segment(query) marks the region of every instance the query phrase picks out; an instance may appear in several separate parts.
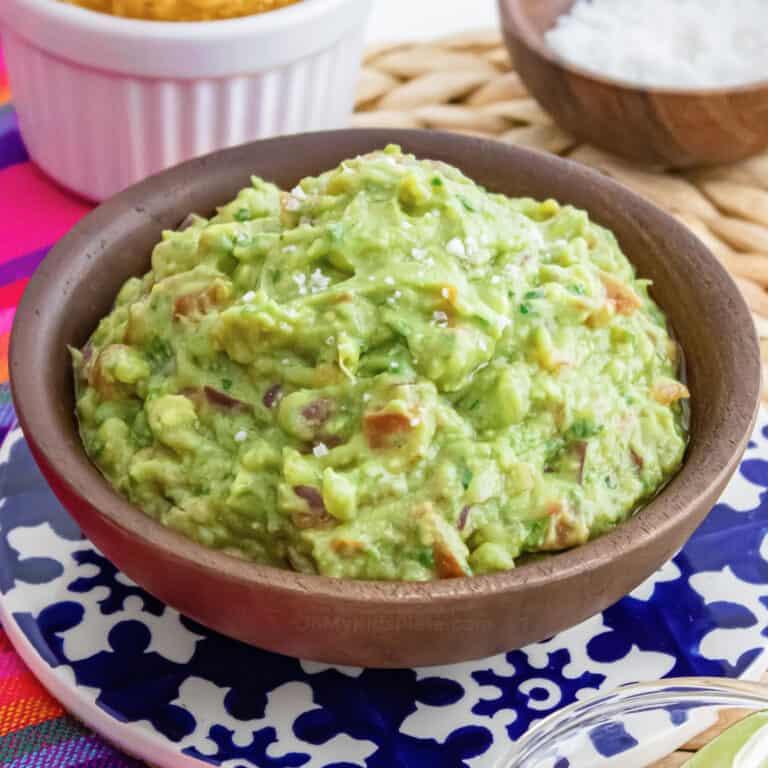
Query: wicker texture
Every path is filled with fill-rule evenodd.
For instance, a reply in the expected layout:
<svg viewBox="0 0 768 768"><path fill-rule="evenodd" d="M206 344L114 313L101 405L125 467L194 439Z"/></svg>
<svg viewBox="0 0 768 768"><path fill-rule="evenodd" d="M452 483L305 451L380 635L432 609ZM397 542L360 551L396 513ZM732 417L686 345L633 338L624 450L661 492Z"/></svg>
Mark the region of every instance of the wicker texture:
<svg viewBox="0 0 768 768"><path fill-rule="evenodd" d="M476 31L425 43L380 44L367 50L358 89L353 124L358 127L403 127L447 130L489 137L556 154L589 165L619 181L676 216L700 237L733 275L753 313L763 353L764 379L768 384L768 152L741 163L682 173L665 172L663 168L638 167L588 145L581 144L559 128L529 95L513 68L498 31ZM768 401L768 387L762 395Z"/></svg>

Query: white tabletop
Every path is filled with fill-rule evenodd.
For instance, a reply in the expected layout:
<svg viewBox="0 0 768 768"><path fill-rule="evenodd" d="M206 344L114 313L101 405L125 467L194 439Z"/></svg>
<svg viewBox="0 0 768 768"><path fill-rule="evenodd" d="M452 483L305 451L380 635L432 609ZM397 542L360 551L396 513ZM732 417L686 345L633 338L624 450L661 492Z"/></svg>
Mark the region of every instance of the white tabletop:
<svg viewBox="0 0 768 768"><path fill-rule="evenodd" d="M495 27L498 23L496 0L375 0L374 9L368 26L368 42L413 39L428 39L462 31Z"/></svg>

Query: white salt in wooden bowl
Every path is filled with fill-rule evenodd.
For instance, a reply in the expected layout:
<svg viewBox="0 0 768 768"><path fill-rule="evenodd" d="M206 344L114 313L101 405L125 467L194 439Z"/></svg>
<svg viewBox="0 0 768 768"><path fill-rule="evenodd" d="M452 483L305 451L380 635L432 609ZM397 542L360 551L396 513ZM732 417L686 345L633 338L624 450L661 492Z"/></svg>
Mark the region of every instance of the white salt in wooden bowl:
<svg viewBox="0 0 768 768"><path fill-rule="evenodd" d="M764 81L744 86L709 89L690 89L650 88L598 75L562 60L546 43L545 36L560 16L572 7L574 0L499 0L504 36L518 72L527 87L560 126L580 139L635 161L677 168L731 162L753 155L768 147L768 72Z"/></svg>

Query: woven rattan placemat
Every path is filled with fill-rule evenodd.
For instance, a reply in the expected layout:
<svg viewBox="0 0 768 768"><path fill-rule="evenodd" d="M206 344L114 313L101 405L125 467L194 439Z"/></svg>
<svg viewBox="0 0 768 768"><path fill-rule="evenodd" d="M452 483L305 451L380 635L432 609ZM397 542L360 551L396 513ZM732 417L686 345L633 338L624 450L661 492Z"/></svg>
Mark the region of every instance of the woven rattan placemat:
<svg viewBox="0 0 768 768"><path fill-rule="evenodd" d="M734 276L752 311L760 338L763 355L764 382L768 383L768 245L768 153L740 163L684 173L665 172L662 168L637 167L588 145L581 144L557 127L529 94L514 71L498 31L477 31L423 43L383 44L366 51L353 122L358 127L404 127L450 130L488 137L565 156L606 173L672 213L704 241ZM762 394L768 402L768 387Z"/></svg>
<svg viewBox="0 0 768 768"><path fill-rule="evenodd" d="M764 379L768 384L768 216L768 153L736 164L683 173L633 165L593 147L580 143L560 129L530 96L514 70L498 31L478 31L421 43L381 44L367 49L358 90L353 125L360 127L400 127L448 130L488 137L553 153L587 164L619 181L670 212L700 237L733 275L751 309L760 339L763 356ZM730 724L744 716L737 711L675 753L656 764L655 768L674 768L681 765ZM768 403L768 385L762 395Z"/></svg>

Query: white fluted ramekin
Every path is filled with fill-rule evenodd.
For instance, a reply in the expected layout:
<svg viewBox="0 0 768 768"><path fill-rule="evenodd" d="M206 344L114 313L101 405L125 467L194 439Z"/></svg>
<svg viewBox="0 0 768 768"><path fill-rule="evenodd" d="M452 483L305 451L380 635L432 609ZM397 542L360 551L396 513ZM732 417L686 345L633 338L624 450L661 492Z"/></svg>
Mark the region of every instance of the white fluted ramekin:
<svg viewBox="0 0 768 768"><path fill-rule="evenodd" d="M208 22L158 22L119 18L52 0L0 0L0 16L5 56L22 134L33 161L62 185L92 200L103 200L140 179L193 156L266 136L343 127L352 109L366 21L372 0L304 0L285 8L248 17Z"/></svg>

